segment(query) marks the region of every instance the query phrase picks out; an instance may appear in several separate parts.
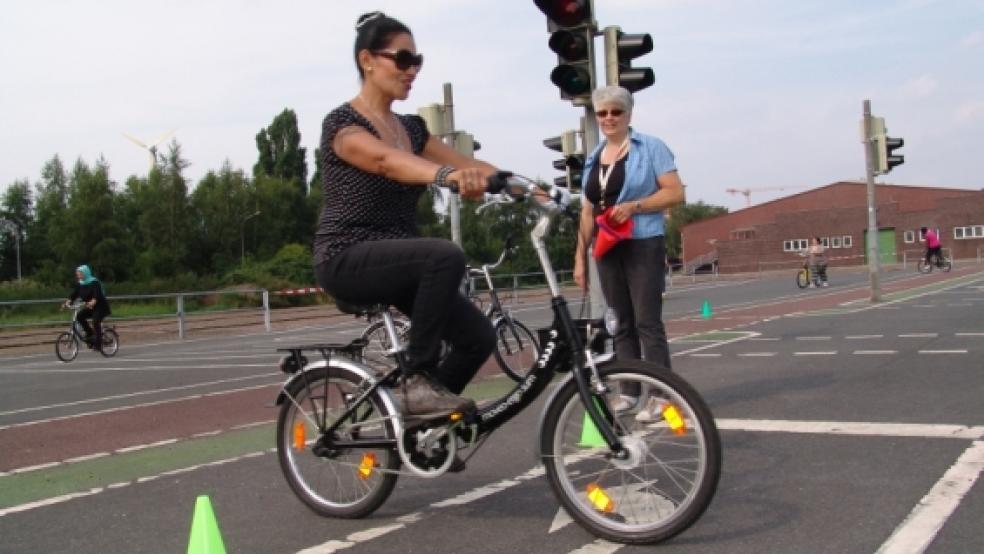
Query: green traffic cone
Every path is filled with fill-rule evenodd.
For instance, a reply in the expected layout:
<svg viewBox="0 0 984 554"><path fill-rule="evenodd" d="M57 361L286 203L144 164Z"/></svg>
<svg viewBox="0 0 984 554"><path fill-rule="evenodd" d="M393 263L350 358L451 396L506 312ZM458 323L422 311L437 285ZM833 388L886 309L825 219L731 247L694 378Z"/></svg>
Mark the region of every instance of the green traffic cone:
<svg viewBox="0 0 984 554"><path fill-rule="evenodd" d="M582 427L582 431L580 440L578 444L579 447L587 448L591 448L607 446L607 444L587 412L585 412Z"/></svg>
<svg viewBox="0 0 984 554"><path fill-rule="evenodd" d="M187 553L192 554L225 554L226 552L214 513L208 495L199 495L196 501Z"/></svg>
<svg viewBox="0 0 984 554"><path fill-rule="evenodd" d="M701 314L704 319L709 319L712 317L713 313L711 306L708 300L704 300L702 307Z"/></svg>

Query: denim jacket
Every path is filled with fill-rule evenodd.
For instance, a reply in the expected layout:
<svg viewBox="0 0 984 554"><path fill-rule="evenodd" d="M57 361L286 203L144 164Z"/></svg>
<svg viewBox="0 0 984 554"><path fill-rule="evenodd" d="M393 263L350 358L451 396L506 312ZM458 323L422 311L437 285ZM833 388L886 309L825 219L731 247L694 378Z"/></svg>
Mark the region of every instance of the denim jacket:
<svg viewBox="0 0 984 554"><path fill-rule="evenodd" d="M630 146L625 169L625 181L617 201L621 203L629 202L649 196L658 190L657 177L677 169L674 162L674 156L664 142L658 138L639 133L630 127ZM638 239L664 235L664 217L662 211L633 215L633 238ZM587 157L582 176L582 191L586 187L588 177L597 163L603 148L608 142L604 139Z"/></svg>

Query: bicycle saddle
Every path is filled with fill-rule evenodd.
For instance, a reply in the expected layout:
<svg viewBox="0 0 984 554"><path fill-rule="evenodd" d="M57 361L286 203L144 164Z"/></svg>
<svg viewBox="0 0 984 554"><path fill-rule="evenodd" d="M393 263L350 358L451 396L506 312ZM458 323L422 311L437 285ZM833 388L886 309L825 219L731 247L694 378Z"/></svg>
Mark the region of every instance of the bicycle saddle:
<svg viewBox="0 0 984 554"><path fill-rule="evenodd" d="M375 315L384 311L389 307L385 304L374 303L372 304L361 304L348 302L336 298L335 301L336 307L343 313L361 316L370 316Z"/></svg>

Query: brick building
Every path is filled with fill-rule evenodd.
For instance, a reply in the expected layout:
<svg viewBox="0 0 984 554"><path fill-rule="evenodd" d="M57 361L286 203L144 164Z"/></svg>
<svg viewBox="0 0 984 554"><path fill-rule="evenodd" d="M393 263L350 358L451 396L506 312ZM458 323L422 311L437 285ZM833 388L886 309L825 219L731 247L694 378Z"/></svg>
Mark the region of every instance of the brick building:
<svg viewBox="0 0 984 554"><path fill-rule="evenodd" d="M730 273L789 268L800 263L799 252L806 248L810 237L819 236L827 248L831 266L862 265L866 262L867 206L866 184L862 182L839 182L686 225L681 230L682 257L688 269L710 262L716 263L720 272ZM955 259L978 257L978 249L984 249L984 191L878 184L875 188L880 259L882 263L894 263L920 255L926 249L918 230L923 226L938 229L944 250Z"/></svg>

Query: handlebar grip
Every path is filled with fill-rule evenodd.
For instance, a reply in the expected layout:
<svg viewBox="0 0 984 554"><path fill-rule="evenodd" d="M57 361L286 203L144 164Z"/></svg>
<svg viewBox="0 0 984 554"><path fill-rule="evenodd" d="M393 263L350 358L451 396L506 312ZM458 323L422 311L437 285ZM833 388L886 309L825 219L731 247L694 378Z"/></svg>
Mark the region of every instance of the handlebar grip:
<svg viewBox="0 0 984 554"><path fill-rule="evenodd" d="M487 187L486 192L490 194L497 194L503 191L507 186L507 179L513 175L510 171L499 171L495 174L487 178Z"/></svg>

